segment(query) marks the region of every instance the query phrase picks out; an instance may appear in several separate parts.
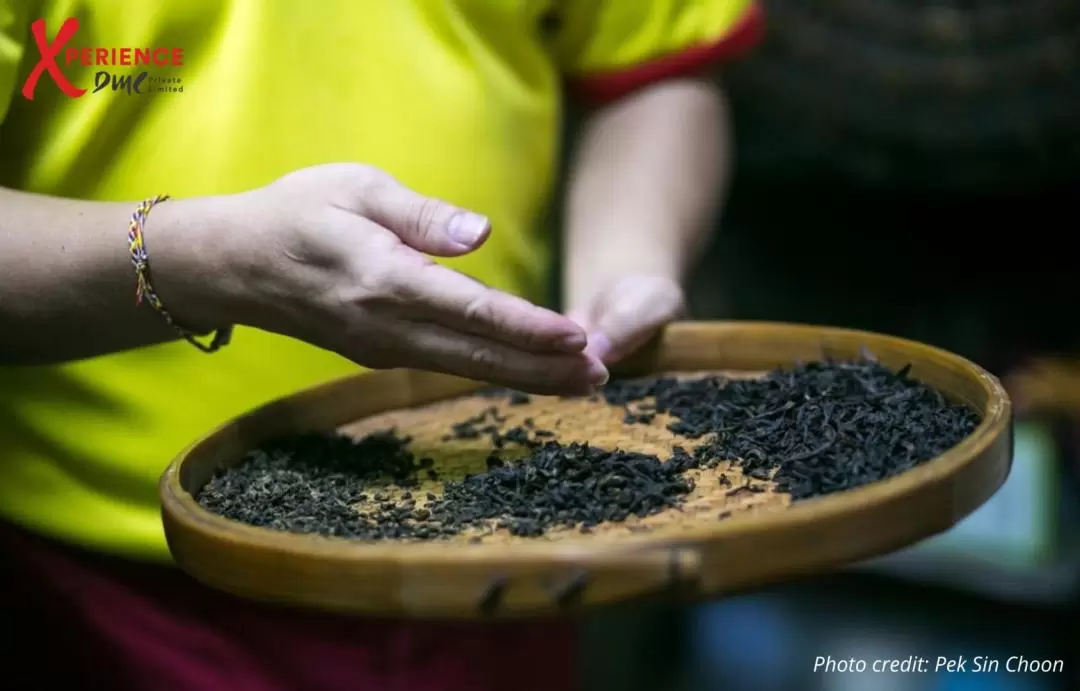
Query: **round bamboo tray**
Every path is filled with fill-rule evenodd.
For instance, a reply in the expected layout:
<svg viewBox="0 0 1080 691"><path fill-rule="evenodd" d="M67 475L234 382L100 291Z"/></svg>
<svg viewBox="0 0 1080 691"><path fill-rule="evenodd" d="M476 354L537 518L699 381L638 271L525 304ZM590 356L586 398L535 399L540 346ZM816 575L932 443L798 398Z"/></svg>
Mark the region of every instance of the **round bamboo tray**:
<svg viewBox="0 0 1080 691"><path fill-rule="evenodd" d="M271 403L219 428L183 452L164 474L160 485L166 536L177 564L201 582L246 598L356 614L459 618L542 615L647 597L688 598L714 596L819 572L892 551L950 528L990 498L1006 479L1011 463L1011 405L998 380L968 360L929 346L884 335L832 328L768 323L677 323L630 364L630 374L708 370L750 374L803 361L858 358L865 348L894 370L911 363L912 376L982 413L983 421L969 437L940 456L886 481L792 504L776 494L753 495L765 505L739 507L727 520L718 520L714 505L667 523L661 517L649 532L615 529L586 534L572 533L558 539L522 538L480 542L364 542L286 533L240 524L204 510L193 497L218 469L238 462L249 449L279 434L361 427L374 416L464 395L481 387L478 383L433 373L399 370L360 374Z"/></svg>

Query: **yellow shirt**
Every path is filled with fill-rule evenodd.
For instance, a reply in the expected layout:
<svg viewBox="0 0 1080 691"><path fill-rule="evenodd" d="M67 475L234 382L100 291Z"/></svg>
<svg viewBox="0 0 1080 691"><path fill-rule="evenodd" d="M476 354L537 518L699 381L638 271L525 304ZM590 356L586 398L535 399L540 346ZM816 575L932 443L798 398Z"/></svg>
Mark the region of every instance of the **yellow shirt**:
<svg viewBox="0 0 1080 691"><path fill-rule="evenodd" d="M613 98L650 81L696 67L739 49L755 36L757 12L747 0L83 0L0 0L0 186L79 199L137 200L160 193L181 197L231 193L261 186L295 169L333 161L363 161L389 171L406 185L489 216L495 232L480 252L447 263L498 288L536 298L544 282L548 241L540 222L556 169L563 79L568 78L595 99ZM50 536L137 558L167 559L156 492L157 477L180 449L222 422L270 400L357 370L354 364L311 346L249 328L238 328L231 346L209 357L180 342L50 367L0 368L0 516ZM63 94L51 70L41 70L31 101L21 91L43 56L30 24L44 18L45 56L54 52L61 76L87 92L77 98ZM114 89L112 77L136 76L145 70L138 94ZM59 49L56 35L71 16L79 20L78 28ZM117 252L126 252L124 219L117 219ZM142 53L167 64L131 65ZM108 86L94 92L100 70L109 72ZM152 253L152 221L146 239Z"/></svg>

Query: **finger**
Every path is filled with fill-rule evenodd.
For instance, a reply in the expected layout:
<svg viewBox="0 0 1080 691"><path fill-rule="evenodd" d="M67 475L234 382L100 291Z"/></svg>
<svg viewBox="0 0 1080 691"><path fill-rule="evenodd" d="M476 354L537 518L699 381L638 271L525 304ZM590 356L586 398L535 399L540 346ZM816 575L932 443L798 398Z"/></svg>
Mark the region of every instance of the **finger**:
<svg viewBox="0 0 1080 691"><path fill-rule="evenodd" d="M610 353L612 346L610 339L603 333L585 310L577 309L567 313L567 317L583 328L587 335L585 352L590 355L606 363L611 362Z"/></svg>
<svg viewBox="0 0 1080 691"><path fill-rule="evenodd" d="M627 356L646 343L651 336L666 324L682 316L685 308L681 290L676 284L664 281L628 283L602 297L594 309L593 328L589 333L586 353L610 364Z"/></svg>
<svg viewBox="0 0 1080 691"><path fill-rule="evenodd" d="M356 209L360 214L395 233L405 244L424 253L437 256L457 256L473 251L485 242L492 229L486 217L457 207L444 201L420 194L406 187L388 175L376 171L368 174L359 193Z"/></svg>
<svg viewBox="0 0 1080 691"><path fill-rule="evenodd" d="M567 318L579 325L588 333L592 328L592 321L589 315L585 310L577 309L573 309L566 313Z"/></svg>
<svg viewBox="0 0 1080 691"><path fill-rule="evenodd" d="M403 366L442 372L542 395L588 395L608 380L606 367L598 361L583 354L540 354L527 352L474 335L457 332L439 325L394 321L388 327L387 336L400 345L398 358Z"/></svg>
<svg viewBox="0 0 1080 691"><path fill-rule="evenodd" d="M586 332L571 319L512 295L490 288L467 276L436 264L391 273L398 306L409 317L418 320L435 322L446 327L533 352L559 351L569 353L581 352L586 345Z"/></svg>

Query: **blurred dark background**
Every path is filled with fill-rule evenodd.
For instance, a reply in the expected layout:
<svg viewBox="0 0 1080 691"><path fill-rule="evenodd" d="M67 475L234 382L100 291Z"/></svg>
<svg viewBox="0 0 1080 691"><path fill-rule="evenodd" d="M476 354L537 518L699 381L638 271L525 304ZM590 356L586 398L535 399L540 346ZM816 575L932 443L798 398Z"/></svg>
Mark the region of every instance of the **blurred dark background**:
<svg viewBox="0 0 1080 691"><path fill-rule="evenodd" d="M1080 439L1080 259L1072 237L1080 227L1080 3L1072 0L765 0L769 33L763 49L722 76L735 113L738 169L715 244L703 260L691 294L693 317L799 321L871 329L932 343L975 360L1008 382L1018 403L1015 461L1009 481L990 503L950 532L888 557L833 574L697 607L632 606L603 612L586 620L587 688L591 691L821 690L860 689L907 691L970 689L1033 691L1080 688L1080 510L1080 469L1076 441ZM977 655L1065 659L1065 674L814 674L815 656L864 659ZM1023 390L1025 368L1044 358L1037 393Z"/></svg>

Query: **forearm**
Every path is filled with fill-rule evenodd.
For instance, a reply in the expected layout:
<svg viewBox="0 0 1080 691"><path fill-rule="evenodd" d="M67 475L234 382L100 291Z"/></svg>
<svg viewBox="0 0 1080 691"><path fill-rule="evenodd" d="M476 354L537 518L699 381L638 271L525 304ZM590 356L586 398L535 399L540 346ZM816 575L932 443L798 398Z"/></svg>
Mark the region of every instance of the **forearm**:
<svg viewBox="0 0 1080 691"><path fill-rule="evenodd" d="M135 307L136 278L127 249L127 224L137 203L87 202L28 194L0 188L0 364L52 362L77 359L170 340L177 336L147 304ZM213 199L164 203L154 208L146 224L146 244L150 254L155 289L179 323L203 331L213 327L209 277L215 268L212 235L203 218L213 217L205 208Z"/></svg>
<svg viewBox="0 0 1080 691"><path fill-rule="evenodd" d="M568 309L577 309L611 281L625 275L661 276L683 281L712 229L728 173L730 152L726 106L718 86L703 79L665 82L592 114L586 125L575 156L565 218L566 225L564 295Z"/></svg>

